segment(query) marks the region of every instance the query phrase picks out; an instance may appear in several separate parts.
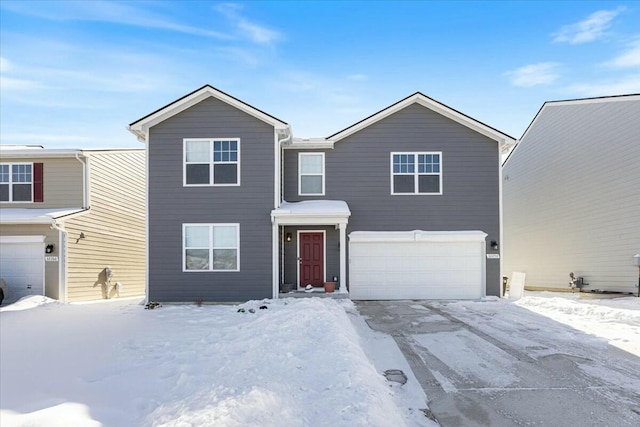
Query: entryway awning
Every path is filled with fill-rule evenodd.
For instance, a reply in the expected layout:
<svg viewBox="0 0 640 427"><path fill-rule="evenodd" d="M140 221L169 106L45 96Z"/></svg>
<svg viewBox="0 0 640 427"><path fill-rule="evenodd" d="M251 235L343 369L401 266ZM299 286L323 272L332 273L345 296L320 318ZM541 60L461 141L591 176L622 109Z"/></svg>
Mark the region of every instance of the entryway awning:
<svg viewBox="0 0 640 427"><path fill-rule="evenodd" d="M351 214L348 206L345 201L335 200L307 200L309 201L291 202L282 202L281 206L271 211L272 223L279 225L346 225Z"/></svg>
<svg viewBox="0 0 640 427"><path fill-rule="evenodd" d="M54 220L69 217L89 210L85 208L49 209L35 209L13 208L2 209L0 213L0 224L49 224Z"/></svg>

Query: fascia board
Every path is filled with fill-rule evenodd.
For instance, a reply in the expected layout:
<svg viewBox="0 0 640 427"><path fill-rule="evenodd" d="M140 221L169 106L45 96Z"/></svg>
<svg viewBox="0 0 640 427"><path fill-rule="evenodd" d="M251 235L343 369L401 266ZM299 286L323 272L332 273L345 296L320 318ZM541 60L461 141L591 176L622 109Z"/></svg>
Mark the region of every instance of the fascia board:
<svg viewBox="0 0 640 427"><path fill-rule="evenodd" d="M138 138L144 141L148 133L148 129L169 118L177 114L210 97L216 98L264 122L273 126L277 129L286 129L289 127L286 123L276 119L228 95L216 90L209 86L206 86L190 95L173 103L168 105L164 108L128 126L128 130L135 134Z"/></svg>
<svg viewBox="0 0 640 427"><path fill-rule="evenodd" d="M347 137L399 111L414 103L416 103L473 130L489 138L498 142L502 145L515 143L515 139L499 132L494 129L464 115L419 93L413 95L385 109L352 127L344 130L343 132L333 135L330 139L336 142Z"/></svg>

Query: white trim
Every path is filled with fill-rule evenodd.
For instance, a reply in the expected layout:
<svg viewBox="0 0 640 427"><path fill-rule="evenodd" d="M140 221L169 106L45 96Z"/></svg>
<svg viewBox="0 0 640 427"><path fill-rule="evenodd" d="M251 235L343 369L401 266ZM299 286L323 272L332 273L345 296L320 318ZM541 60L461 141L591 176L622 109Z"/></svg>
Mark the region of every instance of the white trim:
<svg viewBox="0 0 640 427"><path fill-rule="evenodd" d="M323 282L326 282L326 246L326 230L297 230L297 252L296 256L297 266L297 286L299 290L302 285L300 282L300 265L301 267L300 258L300 233L322 233L323 237Z"/></svg>
<svg viewBox="0 0 640 427"><path fill-rule="evenodd" d="M91 211L90 209L74 208L63 210L56 210L36 208L14 208L4 207L0 213L0 224L51 224L51 221L58 219L62 221L79 216L83 215ZM16 216L15 213L21 213Z"/></svg>
<svg viewBox="0 0 640 427"><path fill-rule="evenodd" d="M287 124L259 110L212 87L207 85L184 97L170 104L146 117L135 122L128 126L128 130L138 137L141 142L148 141L148 132L151 127L185 110L210 97L213 97L254 117L278 129L287 127Z"/></svg>
<svg viewBox="0 0 640 427"><path fill-rule="evenodd" d="M223 138L183 138L183 187L233 187L241 185L241 142L240 138L234 137L227 137ZM208 164L209 166L209 184L188 184L186 180L187 178L186 144L189 142L209 142L209 148L208 152L209 156ZM237 161L214 161L214 143L222 141L235 141L237 144ZM215 164L235 164L237 167L237 183L232 183L216 184L214 181L214 168ZM188 164L206 164L203 162L192 162Z"/></svg>
<svg viewBox="0 0 640 427"><path fill-rule="evenodd" d="M272 298L277 299L279 296L279 267L280 269L279 260L279 227L276 223L272 223Z"/></svg>
<svg viewBox="0 0 640 427"><path fill-rule="evenodd" d="M223 272L221 273L230 272L240 272L240 223L182 223L182 251L181 255L182 259L182 268L184 273L200 273ZM208 227L209 239L209 263L210 269L204 270L188 270L186 267L186 258L185 233L185 229L190 226ZM215 226L236 226L236 248L213 248L213 230ZM214 249L236 249L237 252L236 257L236 269L232 270L218 270L212 269L213 266L212 257Z"/></svg>
<svg viewBox="0 0 640 427"><path fill-rule="evenodd" d="M426 196L433 195L443 195L443 156L441 151L434 151L432 152L390 152L390 194L396 196L409 196L422 195ZM418 155L439 155L439 173L418 173ZM394 155L414 155L414 173L394 173L393 167L394 165L393 159ZM414 193L409 193L405 192L401 193L394 193L394 176L397 176L407 175L405 176L414 175ZM431 192L429 193L419 192L419 175L433 176L438 175L439 177L439 192Z"/></svg>
<svg viewBox="0 0 640 427"><path fill-rule="evenodd" d="M145 144L145 202L144 200L145 208L145 303L149 303L149 286L150 261L149 253L150 255L149 247L150 249L149 240L149 217L149 186L150 182L149 177L149 144ZM148 140L148 131L147 129L145 140Z"/></svg>
<svg viewBox="0 0 640 427"><path fill-rule="evenodd" d="M42 235L26 235L6 236L2 235L4 236L0 236L0 244L9 243L44 243L46 236Z"/></svg>
<svg viewBox="0 0 640 427"><path fill-rule="evenodd" d="M501 164L501 154L499 151L498 156L498 167L499 175L498 179L499 189L499 231L500 235L498 240L499 244L498 254L500 255L499 262L499 284L500 294L498 295L501 299L504 294L503 283L503 258L502 254L504 253L503 242L503 237L504 233L503 226L503 170ZM486 292L486 284L485 286L485 294ZM486 244L485 246L485 252L486 250Z"/></svg>
<svg viewBox="0 0 640 427"><path fill-rule="evenodd" d="M351 214L347 204L344 201L310 200L290 203L285 202L278 208L271 211L271 216L272 222L278 225L331 225L348 224L348 219ZM332 209L327 209L326 202L332 202Z"/></svg>
<svg viewBox="0 0 640 427"><path fill-rule="evenodd" d="M282 148L287 149L294 149L298 150L311 149L334 149L334 141L323 138L293 138L291 144L286 145Z"/></svg>
<svg viewBox="0 0 640 427"><path fill-rule="evenodd" d="M513 138L463 114L418 92L362 121L331 136L330 139L336 142L349 136L415 103L416 103L452 120L481 134L493 140L499 142L500 146L511 144L516 141Z"/></svg>
<svg viewBox="0 0 640 427"><path fill-rule="evenodd" d="M8 166L8 182L0 182L0 184L8 185L9 190L8 194L9 200L4 201L0 201L0 203L5 204L14 204L27 203L32 204L36 203L34 200L34 193L35 189L34 180L34 162L1 162L0 166ZM27 166L27 165L31 167L31 181L27 183L28 182L13 182L13 166ZM31 187L31 196L30 200L17 201L13 200L13 189L14 185L25 185L30 183Z"/></svg>
<svg viewBox="0 0 640 427"><path fill-rule="evenodd" d="M485 242L487 235L485 232L477 230L459 231L432 231L415 230L411 231L354 231L349 234L349 242L408 242L412 241L435 242Z"/></svg>
<svg viewBox="0 0 640 427"><path fill-rule="evenodd" d="M324 196L325 194L325 152L298 152L298 196ZM304 173L305 176L317 176L321 175L322 181L321 187L322 189L321 193L302 193L302 178L303 174L301 170L301 161L303 157L317 156L320 155L322 160L322 170L321 174L315 173L314 174L308 173Z"/></svg>
<svg viewBox="0 0 640 427"><path fill-rule="evenodd" d="M346 236L346 224L338 224L339 232L339 255L340 259L339 264L339 293L348 293L346 285L346 273L347 269L346 256L347 249Z"/></svg>

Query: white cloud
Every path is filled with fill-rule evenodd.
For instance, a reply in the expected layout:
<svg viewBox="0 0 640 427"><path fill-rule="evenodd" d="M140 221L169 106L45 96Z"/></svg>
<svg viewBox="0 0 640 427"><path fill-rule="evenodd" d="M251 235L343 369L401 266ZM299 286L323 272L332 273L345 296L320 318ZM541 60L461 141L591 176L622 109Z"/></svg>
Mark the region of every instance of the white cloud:
<svg viewBox="0 0 640 427"><path fill-rule="evenodd" d="M235 25L236 29L242 37L247 39L254 43L264 45L270 45L280 40L282 37L281 33L277 31L251 21L239 13L244 9L242 5L235 3L224 3L216 6L215 9L216 10L230 20L233 25Z"/></svg>
<svg viewBox="0 0 640 427"><path fill-rule="evenodd" d="M553 42L567 42L571 44L579 44L593 41L605 35L606 30L611 27L613 19L626 9L621 7L614 10L602 10L594 12L585 19L581 21L561 27L559 31L553 34L554 37Z"/></svg>
<svg viewBox="0 0 640 427"><path fill-rule="evenodd" d="M605 64L606 65L617 68L627 68L636 67L640 66L640 38L631 43L629 48L624 52L610 61Z"/></svg>
<svg viewBox="0 0 640 427"><path fill-rule="evenodd" d="M635 93L640 93L640 73L628 75L618 79L610 79L603 81L588 83L579 83L571 85L566 89L569 91L580 96L608 96Z"/></svg>
<svg viewBox="0 0 640 427"><path fill-rule="evenodd" d="M559 64L551 62L541 62L543 63L530 64L505 73L504 74L510 78L511 82L514 86L527 87L550 84L554 82L560 77L557 71Z"/></svg>
<svg viewBox="0 0 640 427"><path fill-rule="evenodd" d="M276 41L280 40L280 34L276 31L267 28L251 22L241 17L237 23L238 27L243 33L245 36L255 43L262 44L271 44Z"/></svg>
<svg viewBox="0 0 640 427"><path fill-rule="evenodd" d="M4 92L5 91L19 91L34 90L38 89L42 87L42 85L36 81L24 79L18 79L4 76L0 76L0 90Z"/></svg>
<svg viewBox="0 0 640 427"><path fill-rule="evenodd" d="M366 74L356 73L348 76L347 77L348 80L357 81L363 81L368 79L368 77Z"/></svg>
<svg viewBox="0 0 640 427"><path fill-rule="evenodd" d="M12 66L11 62L7 59L3 57L0 57L0 72L5 72L9 71L12 67Z"/></svg>
<svg viewBox="0 0 640 427"><path fill-rule="evenodd" d="M230 39L229 35L209 30L181 24L156 13L150 12L140 7L135 7L131 3L95 0L91 1L63 1L34 3L30 2L2 2L2 8L19 13L56 21L79 21L104 22L148 28L153 28L221 39Z"/></svg>

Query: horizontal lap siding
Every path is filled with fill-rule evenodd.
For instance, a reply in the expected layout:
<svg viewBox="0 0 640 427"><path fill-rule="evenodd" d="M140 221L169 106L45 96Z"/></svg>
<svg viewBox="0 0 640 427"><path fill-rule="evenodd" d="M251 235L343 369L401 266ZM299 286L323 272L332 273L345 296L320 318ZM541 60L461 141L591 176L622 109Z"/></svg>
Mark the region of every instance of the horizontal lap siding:
<svg viewBox="0 0 640 427"><path fill-rule="evenodd" d="M493 253L488 244L492 240L500 241L499 212L499 164L497 143L416 103L406 108L336 143L334 150L325 150L326 184L326 199L346 200L351 211L347 232L358 231L399 231L419 229L428 231L481 230L487 233L487 253ZM443 195L390 195L390 152L442 151L443 165ZM285 150L285 199L290 201L319 199L298 196L297 181L298 166L297 161L299 150ZM487 260L487 295L498 295L500 287L499 260Z"/></svg>
<svg viewBox="0 0 640 427"><path fill-rule="evenodd" d="M120 281L122 285L119 297L144 296L145 289L145 152L140 150L136 151L108 152L92 153L89 158L91 187L91 209L89 213L64 222L68 233L68 274L67 289L69 301L83 301L103 298L102 282L99 281L100 274L108 265L113 271L111 286ZM84 233L85 239L79 239L80 233Z"/></svg>
<svg viewBox="0 0 640 427"><path fill-rule="evenodd" d="M273 127L214 98L209 98L151 128L149 146L149 299L157 301L192 302L197 300L212 301L236 301L271 297L272 260L270 212L273 208L274 192L274 131ZM240 272L182 272L182 223L240 223ZM183 187L183 138L240 138L240 186L222 187Z"/></svg>
<svg viewBox="0 0 640 427"><path fill-rule="evenodd" d="M570 272L583 276L591 289L634 292L639 270L633 264L633 255L640 252L640 142L640 101L617 101L617 102L565 105L548 105L540 115L504 168L505 250L505 274L511 275L513 271L526 272L526 285L543 287L568 288Z"/></svg>
<svg viewBox="0 0 640 427"><path fill-rule="evenodd" d="M3 208L66 208L73 207L78 208L83 207L83 166L76 158L42 158L14 159L3 156L0 162L5 163L43 163L43 189L44 201L36 203L0 203Z"/></svg>

